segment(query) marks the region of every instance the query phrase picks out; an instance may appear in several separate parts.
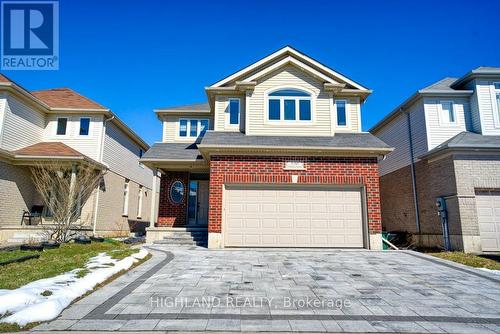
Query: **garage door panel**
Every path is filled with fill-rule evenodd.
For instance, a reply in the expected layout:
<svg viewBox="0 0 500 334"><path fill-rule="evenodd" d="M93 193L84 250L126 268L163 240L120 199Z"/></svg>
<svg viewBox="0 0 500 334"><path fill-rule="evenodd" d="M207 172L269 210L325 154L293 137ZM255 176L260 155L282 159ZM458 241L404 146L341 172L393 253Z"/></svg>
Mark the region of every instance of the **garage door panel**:
<svg viewBox="0 0 500 334"><path fill-rule="evenodd" d="M311 207L312 212L321 213L328 213L328 208L325 204L321 204L317 203L319 204L312 204Z"/></svg>
<svg viewBox="0 0 500 334"><path fill-rule="evenodd" d="M293 219L287 219L279 218L278 221L278 228L285 230L286 229L292 229L294 225L294 223Z"/></svg>
<svg viewBox="0 0 500 334"><path fill-rule="evenodd" d="M271 186L254 187L238 186L229 186L224 195L224 207L226 208L224 218L224 241L226 246L271 247L363 247L362 211L360 189L354 190L335 188L325 188L305 186L285 189Z"/></svg>
<svg viewBox="0 0 500 334"><path fill-rule="evenodd" d="M488 192L480 192L476 193L476 204L479 227L482 249L484 251L500 251L500 192L496 191L492 191Z"/></svg>
<svg viewBox="0 0 500 334"><path fill-rule="evenodd" d="M274 229L278 227L277 224L278 223L276 219L265 218L261 220L262 222L262 228L272 228Z"/></svg>
<svg viewBox="0 0 500 334"><path fill-rule="evenodd" d="M311 219L311 228L313 231L316 229L320 229L314 232L319 233L325 231L323 230L328 228L328 219L324 218L326 219Z"/></svg>

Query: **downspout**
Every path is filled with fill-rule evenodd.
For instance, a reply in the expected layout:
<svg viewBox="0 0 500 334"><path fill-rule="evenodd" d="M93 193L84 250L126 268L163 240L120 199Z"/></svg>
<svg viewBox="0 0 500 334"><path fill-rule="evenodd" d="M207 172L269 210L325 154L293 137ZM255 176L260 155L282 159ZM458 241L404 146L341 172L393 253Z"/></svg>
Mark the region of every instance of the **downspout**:
<svg viewBox="0 0 500 334"><path fill-rule="evenodd" d="M406 113L407 119L409 141L410 159L411 174L412 180L413 199L415 210L415 216L416 230L419 235L420 233L420 222L419 211L418 194L416 180L416 172L414 156L414 152L412 134L412 129L411 124L410 113L405 111L402 109L400 111Z"/></svg>
<svg viewBox="0 0 500 334"><path fill-rule="evenodd" d="M106 123L112 120L116 117L114 115L108 119L104 119L103 124L103 129L101 135L101 143L99 155L99 162L103 163L104 142L105 138L106 128ZM93 224L93 234L95 237L96 231L97 217L98 213L98 209L100 193L100 183L99 183L96 190L97 190L95 205L94 211Z"/></svg>

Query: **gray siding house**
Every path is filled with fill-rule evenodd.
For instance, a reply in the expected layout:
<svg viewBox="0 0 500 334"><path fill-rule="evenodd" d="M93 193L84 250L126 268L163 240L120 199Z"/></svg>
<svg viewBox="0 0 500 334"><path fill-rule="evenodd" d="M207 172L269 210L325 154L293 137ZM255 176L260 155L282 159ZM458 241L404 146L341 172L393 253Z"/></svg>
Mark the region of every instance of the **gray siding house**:
<svg viewBox="0 0 500 334"><path fill-rule="evenodd" d="M454 249L475 252L500 251L500 68L490 67L480 67L459 78L446 78L418 91L372 128L370 132L396 149L379 163L383 229L389 231L405 231L411 233L416 245L426 247L439 247L443 245L442 226L436 203L438 197L445 198L451 243Z"/></svg>

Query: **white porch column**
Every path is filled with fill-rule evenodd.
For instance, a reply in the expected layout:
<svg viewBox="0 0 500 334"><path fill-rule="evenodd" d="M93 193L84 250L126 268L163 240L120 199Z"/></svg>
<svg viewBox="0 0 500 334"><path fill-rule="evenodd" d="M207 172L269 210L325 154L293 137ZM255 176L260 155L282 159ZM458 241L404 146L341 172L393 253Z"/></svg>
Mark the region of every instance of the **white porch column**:
<svg viewBox="0 0 500 334"><path fill-rule="evenodd" d="M71 217L72 217L74 213L73 209L74 201L74 196L76 183L77 171L77 167L76 163L72 163L71 170L70 185L69 192L69 196L67 208L68 217L67 218L67 222L68 226L70 225L71 221Z"/></svg>
<svg viewBox="0 0 500 334"><path fill-rule="evenodd" d="M157 168L153 169L153 176L152 180L153 182L152 187L151 206L150 219L150 223L149 227L152 228L156 227L155 226L156 210L156 197L157 189L158 173ZM160 176L161 178L161 173Z"/></svg>

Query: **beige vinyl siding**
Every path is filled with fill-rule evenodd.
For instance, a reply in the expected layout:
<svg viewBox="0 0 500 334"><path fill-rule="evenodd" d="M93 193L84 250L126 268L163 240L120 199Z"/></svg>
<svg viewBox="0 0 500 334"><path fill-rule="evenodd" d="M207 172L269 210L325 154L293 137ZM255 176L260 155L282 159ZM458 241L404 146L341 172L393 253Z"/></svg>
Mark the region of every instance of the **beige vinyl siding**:
<svg viewBox="0 0 500 334"><path fill-rule="evenodd" d="M165 142L174 142L176 134L175 133L177 126L176 127L176 122L178 122L178 117L176 116L163 116L163 130L162 141Z"/></svg>
<svg viewBox="0 0 500 334"><path fill-rule="evenodd" d="M397 117L392 120L374 135L392 147L394 147L394 151L388 154L385 159L379 162L379 171L381 176L390 173L408 165L411 163L409 135L408 121L408 117L406 113L400 113ZM426 126L424 111L423 101L419 100L412 105L408 111L410 118L412 133L412 142L415 162L419 160L418 157L428 151L427 143Z"/></svg>
<svg viewBox="0 0 500 334"><path fill-rule="evenodd" d="M351 124L351 130L356 132L361 130L361 122L360 118L361 112L360 99L358 98L353 98L349 99L349 108Z"/></svg>
<svg viewBox="0 0 500 334"><path fill-rule="evenodd" d="M73 148L83 154L95 160L100 161L100 151L99 149L102 136L103 116L101 115L89 115L81 114L77 115L65 114L51 114L47 116L47 125L45 129L44 138L45 141L54 141L61 142ZM89 136L79 136L80 124L80 118L86 118L87 116L90 120ZM56 134L57 128L57 122L58 118L68 118L66 133L66 135L62 136Z"/></svg>
<svg viewBox="0 0 500 334"><path fill-rule="evenodd" d="M193 142L196 140L193 137L179 138L178 134L179 130L179 119L209 119L209 129L212 130L214 129L214 120L212 116L203 115L197 116L199 115L195 115L177 116L179 115L172 116L168 116L166 115L162 117L163 128L162 141L165 142Z"/></svg>
<svg viewBox="0 0 500 334"><path fill-rule="evenodd" d="M0 147L7 150L16 150L43 141L43 137L45 125L45 114L42 112L32 108L10 95L7 95L4 111L4 117L3 128Z"/></svg>
<svg viewBox="0 0 500 334"><path fill-rule="evenodd" d="M109 121L106 125L106 131L104 143L103 158L103 162L108 165L110 170L124 177L134 181L150 189L152 185L152 172L148 167L139 165L139 155L140 147L136 144L115 125Z"/></svg>
<svg viewBox="0 0 500 334"><path fill-rule="evenodd" d="M495 123L495 114L497 111L493 82L494 81L490 81L478 80L476 85L478 100L479 109L482 120L482 134L489 135L500 135L500 120L497 119Z"/></svg>
<svg viewBox="0 0 500 334"><path fill-rule="evenodd" d="M445 97L441 98L435 98L429 99L427 97L424 101L428 132L429 151L432 149L461 132L470 130L472 128L471 124L470 115L469 100L465 98L450 98ZM453 102L457 124L448 125L444 123L440 114L440 104L445 101L449 101Z"/></svg>
<svg viewBox="0 0 500 334"><path fill-rule="evenodd" d="M331 112L332 100L330 94L324 91L322 83L294 66L288 65L270 74L259 80L250 98L247 130L249 135L295 135L328 136L332 135L332 117ZM302 124L298 122L292 125L286 124L271 124L266 121L266 95L267 91L280 87L289 87L307 90L313 92L312 113L313 122L308 124ZM351 122L351 124L357 124L357 122Z"/></svg>
<svg viewBox="0 0 500 334"><path fill-rule="evenodd" d="M215 111L214 120L215 118L214 127L214 131L240 131L244 132L245 126L245 95L217 95L215 99ZM240 126L238 127L233 126L228 128L226 125L226 118L228 117L229 109L229 100L233 98L240 98Z"/></svg>

